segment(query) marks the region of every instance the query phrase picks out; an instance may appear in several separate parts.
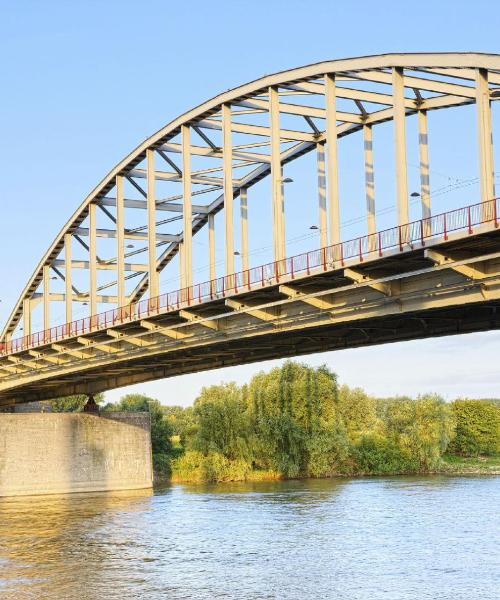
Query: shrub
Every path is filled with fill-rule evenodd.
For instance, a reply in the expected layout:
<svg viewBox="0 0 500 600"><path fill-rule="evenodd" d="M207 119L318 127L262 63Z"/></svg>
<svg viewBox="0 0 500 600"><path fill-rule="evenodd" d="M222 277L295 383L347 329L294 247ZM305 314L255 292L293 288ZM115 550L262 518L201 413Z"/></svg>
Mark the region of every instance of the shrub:
<svg viewBox="0 0 500 600"><path fill-rule="evenodd" d="M456 419L456 436L448 449L453 453L463 456L473 457L481 455L493 455L500 452L500 406L492 402L488 401L461 399L451 403Z"/></svg>
<svg viewBox="0 0 500 600"><path fill-rule="evenodd" d="M401 449L393 439L389 439L377 434L366 434L360 438L353 450L353 456L357 471L361 473L372 474L402 473L415 470L417 466L416 461Z"/></svg>
<svg viewBox="0 0 500 600"><path fill-rule="evenodd" d="M206 455L196 450L189 450L179 457L172 461L172 480L177 481L186 481L202 483L232 481L241 481L246 479L249 475L252 469L251 464L241 459L229 460L225 456L218 452L210 452Z"/></svg>

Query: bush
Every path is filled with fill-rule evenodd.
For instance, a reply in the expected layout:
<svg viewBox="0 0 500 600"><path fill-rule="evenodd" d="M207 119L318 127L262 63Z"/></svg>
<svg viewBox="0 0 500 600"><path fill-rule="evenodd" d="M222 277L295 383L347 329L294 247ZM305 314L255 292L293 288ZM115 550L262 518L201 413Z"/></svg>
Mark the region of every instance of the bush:
<svg viewBox="0 0 500 600"><path fill-rule="evenodd" d="M500 452L500 406L490 401L486 401L466 399L461 399L451 403L456 420L456 435L448 450L452 453L468 457L475 457L481 455L493 455Z"/></svg>
<svg viewBox="0 0 500 600"><path fill-rule="evenodd" d="M353 457L356 469L359 473L368 474L378 474L403 473L416 470L417 466L417 462L401 449L393 439L389 439L377 434L366 434L361 437L353 450Z"/></svg>
<svg viewBox="0 0 500 600"><path fill-rule="evenodd" d="M196 450L189 450L179 457L172 461L172 480L177 481L186 481L202 483L232 481L243 481L249 476L252 470L251 464L241 459L230 460L218 452L210 452L206 455Z"/></svg>
<svg viewBox="0 0 500 600"><path fill-rule="evenodd" d="M324 430L317 432L311 437L306 440L307 447L308 459L306 471L307 476L314 477L326 477L341 473L346 475L351 471L351 467L349 459L350 448L348 439L344 432L336 432Z"/></svg>

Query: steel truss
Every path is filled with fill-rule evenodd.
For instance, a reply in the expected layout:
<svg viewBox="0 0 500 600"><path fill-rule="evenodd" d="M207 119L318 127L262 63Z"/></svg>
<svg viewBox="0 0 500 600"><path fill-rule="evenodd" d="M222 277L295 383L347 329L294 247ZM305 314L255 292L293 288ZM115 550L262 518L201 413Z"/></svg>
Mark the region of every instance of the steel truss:
<svg viewBox="0 0 500 600"><path fill-rule="evenodd" d="M416 54L392 54L323 62L268 76L226 92L181 115L137 147L102 180L71 217L43 257L18 300L0 336L4 348L15 348L10 341L18 337L33 339L32 314L37 305L42 305L44 332L52 328L55 303L65 306L65 321L72 324L74 303L87 303L90 318L97 314L100 304L109 303L126 315L143 299L151 300L160 296L159 274L175 260L179 266L179 289L193 288L193 237L205 228L209 241L208 266L211 280L216 280L215 257L215 214L224 211L225 281L235 282L235 199L239 198L243 271L249 271L248 215L251 211L251 187L264 178L270 178L269 199L272 210L273 255L278 266L286 263L283 188L283 166L309 152L317 152L318 214L321 248L339 246L341 221L337 145L341 138L361 130L364 138L367 233L374 239L376 232L372 126L392 120L394 125L396 205L400 229L409 223L409 202L406 151L406 117L418 114L422 228L428 227L432 217L429 176L427 111L476 104L478 153L482 207L494 197L491 102L500 97L500 55L469 53ZM178 193L163 197L157 190L166 182L178 185ZM144 215L139 226L127 227L130 215ZM89 353L83 337L79 348L71 352ZM112 277L101 281L104 270ZM128 250L131 240L139 247ZM99 243L106 238L105 251ZM422 238L430 232L422 229Z"/></svg>

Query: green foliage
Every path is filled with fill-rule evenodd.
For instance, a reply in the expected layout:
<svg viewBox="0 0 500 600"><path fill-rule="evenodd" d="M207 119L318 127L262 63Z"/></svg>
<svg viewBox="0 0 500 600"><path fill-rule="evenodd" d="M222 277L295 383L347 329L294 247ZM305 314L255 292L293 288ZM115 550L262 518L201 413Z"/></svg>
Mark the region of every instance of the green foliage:
<svg viewBox="0 0 500 600"><path fill-rule="evenodd" d="M416 465L409 454L404 452L398 445L394 439L389 439L377 433L367 433L360 437L353 450L353 457L356 467L357 472L365 474L375 474L404 473L416 470Z"/></svg>
<svg viewBox="0 0 500 600"><path fill-rule="evenodd" d="M81 412L83 409L88 399L87 395L82 394L80 395L75 395L54 399L49 401L52 412ZM95 395L94 398L97 404L101 404L105 396L101 393Z"/></svg>
<svg viewBox="0 0 500 600"><path fill-rule="evenodd" d="M196 434L198 426L193 406L184 408L180 406L162 406L162 410L165 418L172 428L173 435L178 436L181 446L185 447L188 443Z"/></svg>
<svg viewBox="0 0 500 600"><path fill-rule="evenodd" d="M249 435L249 420L246 411L246 405L243 400L242 392L235 383L229 383L202 389L200 396L196 400L194 406L194 414L198 421L197 431L192 443L193 448L206 455L213 452L218 453L230 460L251 460L251 451L248 439Z"/></svg>
<svg viewBox="0 0 500 600"><path fill-rule="evenodd" d="M244 460L240 459L231 460L219 452L210 451L206 454L195 450L189 450L173 461L173 480L181 481L204 482L212 482L235 481L245 480L252 471L252 465Z"/></svg>
<svg viewBox="0 0 500 600"><path fill-rule="evenodd" d="M335 431L326 430L318 431L307 439L306 445L307 451L307 464L306 475L309 477L326 477L338 474L348 474L352 472L352 465L350 459L350 444L347 435L343 429Z"/></svg>
<svg viewBox="0 0 500 600"><path fill-rule="evenodd" d="M203 388L193 407L161 406L158 401L139 394L124 396L117 405L107 405L106 409L147 411L151 413L154 471L163 476L170 474L173 481L217 482L265 478L327 477L335 475L416 473L450 469L450 454L443 460L445 451L470 456L499 453L500 405L490 401L460 400L448 405L437 395L426 395L413 399L406 397L375 399L358 388L338 387L336 375L325 366L315 368L288 360L282 367L258 373L244 386L229 383ZM172 435L176 435L176 446L172 447Z"/></svg>
<svg viewBox="0 0 500 600"><path fill-rule="evenodd" d="M425 395L415 400L400 398L384 402L384 426L386 437L398 446L401 452L408 457L408 463L412 470L423 472L433 470L439 466L441 456L445 451L454 433L454 422L451 407L436 395Z"/></svg>
<svg viewBox="0 0 500 600"><path fill-rule="evenodd" d="M491 401L481 400L460 399L452 403L452 407L456 420L456 436L449 448L454 453L462 456L475 457L481 455L492 455L500 453L500 405Z"/></svg>
<svg viewBox="0 0 500 600"><path fill-rule="evenodd" d="M382 424L377 414L377 402L375 398L371 397L363 390L359 388L350 388L345 384L339 389L338 400L338 409L350 440L354 442L361 436L369 432L377 431L381 428Z"/></svg>

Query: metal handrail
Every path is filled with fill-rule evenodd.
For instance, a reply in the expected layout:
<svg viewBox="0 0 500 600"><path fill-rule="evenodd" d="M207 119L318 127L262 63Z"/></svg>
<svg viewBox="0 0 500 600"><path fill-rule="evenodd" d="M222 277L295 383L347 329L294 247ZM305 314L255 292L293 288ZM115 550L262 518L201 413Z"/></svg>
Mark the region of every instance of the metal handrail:
<svg viewBox="0 0 500 600"><path fill-rule="evenodd" d="M11 354L148 317L171 312L243 292L278 284L284 279L293 280L298 277L344 266L346 260L357 258L361 263L367 257L375 255L382 257L385 250L397 248L402 252L416 242L424 246L426 240L440 236L447 240L450 232L463 229L472 235L473 227L493 221L498 228L499 197L488 201L471 205L394 227L273 262L180 289L124 306L113 309L22 337L0 343L0 357Z"/></svg>

